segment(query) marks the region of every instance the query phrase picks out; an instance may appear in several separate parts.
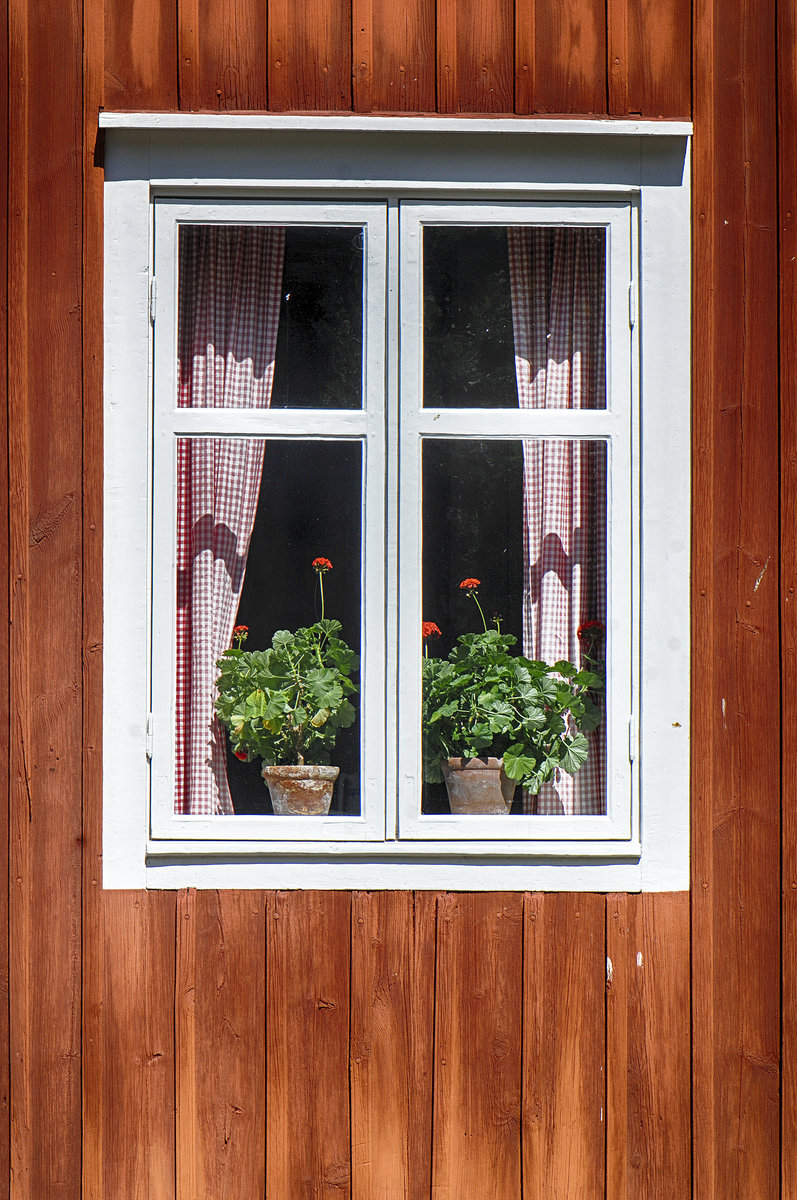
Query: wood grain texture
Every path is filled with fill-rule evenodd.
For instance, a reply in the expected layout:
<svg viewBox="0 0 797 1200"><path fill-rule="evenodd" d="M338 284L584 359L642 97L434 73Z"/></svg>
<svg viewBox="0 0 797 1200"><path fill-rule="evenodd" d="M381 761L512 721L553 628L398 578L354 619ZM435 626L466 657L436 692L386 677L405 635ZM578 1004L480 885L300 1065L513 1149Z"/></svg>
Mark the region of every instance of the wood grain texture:
<svg viewBox="0 0 797 1200"><path fill-rule="evenodd" d="M775 124L774 4L751 0L695 8L694 181L694 469L693 598L692 745L701 749L693 757L692 799L693 1083L695 1195L713 1197L753 1195L768 1200L779 1193L780 787L778 455L777 301L777 198Z"/></svg>
<svg viewBox="0 0 797 1200"><path fill-rule="evenodd" d="M109 110L126 111L151 110L176 110L178 106L177 0L114 0L112 4L106 1L104 10L105 20L105 105Z"/></svg>
<svg viewBox="0 0 797 1200"><path fill-rule="evenodd" d="M266 108L266 0L179 0L179 103L182 110L257 110Z"/></svg>
<svg viewBox="0 0 797 1200"><path fill-rule="evenodd" d="M515 0L515 111L519 114L546 113L605 114L607 106L606 20L605 0L563 0L554 6L546 0Z"/></svg>
<svg viewBox="0 0 797 1200"><path fill-rule="evenodd" d="M103 1034L105 908L102 890L102 673L103 599L102 594L103 430L103 173L96 160L98 114L104 103L104 0L83 0L83 256L82 260L83 410L82 554L83 566L82 624L83 689L83 867L82 1056L82 1200L103 1200L104 1053Z"/></svg>
<svg viewBox="0 0 797 1200"><path fill-rule="evenodd" d="M529 894L525 899L524 924L523 1024L523 1200L603 1200L605 1179L605 905L602 895L564 894Z"/></svg>
<svg viewBox="0 0 797 1200"><path fill-rule="evenodd" d="M512 113L514 106L514 16L512 0L437 0L437 108L440 113Z"/></svg>
<svg viewBox="0 0 797 1200"><path fill-rule="evenodd" d="M674 1200L691 1200L691 1185L689 899L686 893L607 896L606 906L607 1000L606 1006L607 1134L606 1153L607 1195L617 1200L649 1200L666 1195Z"/></svg>
<svg viewBox="0 0 797 1200"><path fill-rule="evenodd" d="M634 115L652 118L674 118L689 119L691 115L691 46L692 12L690 0L607 0L608 98L609 115L619 117Z"/></svg>
<svg viewBox="0 0 797 1200"><path fill-rule="evenodd" d="M80 1190L81 840L81 468L82 26L77 6L15 2L9 8L10 122L10 283L15 299L9 321L9 429L11 684L10 774L10 891L11 1195L19 1199L74 1197Z"/></svg>
<svg viewBox="0 0 797 1200"><path fill-rule="evenodd" d="M177 1124L177 1200L235 1200L242 1196L263 1196L265 1184L265 895L258 891L190 891L180 893L177 914L177 972L175 988L175 1008Z"/></svg>
<svg viewBox="0 0 797 1200"><path fill-rule="evenodd" d="M147 1200L173 1200L175 1193L174 1160L174 989L175 967L175 893L103 892L103 950L104 980L101 1022L102 1038L95 1051L100 1057L103 1085L100 1105L102 1153L102 1198L147 1196ZM94 1113L86 1112L90 1123L97 1119Z"/></svg>
<svg viewBox="0 0 797 1200"><path fill-rule="evenodd" d="M349 1061L351 893L305 891L268 894L266 915L267 953L267 1195L277 1197L295 1197L299 1200L344 1200L351 1195Z"/></svg>
<svg viewBox="0 0 797 1200"><path fill-rule="evenodd" d="M355 111L432 112L435 107L435 0L408 0L399 6L391 0L352 0L353 66L353 107Z"/></svg>
<svg viewBox="0 0 797 1200"><path fill-rule="evenodd" d="M432 1086L436 893L380 892L354 894L352 913L352 958L351 1013L352 1195L377 1200L428 1200L431 1188Z"/></svg>
<svg viewBox="0 0 797 1200"><path fill-rule="evenodd" d="M293 0L269 0L268 15L268 107L273 110L305 110L330 111L351 109L352 41L350 0L304 0L299 5Z"/></svg>
<svg viewBox="0 0 797 1200"><path fill-rule="evenodd" d="M517 892L443 895L438 902L438 922L432 1184L435 1200L455 1200L472 1192L477 1183L482 1200L516 1200L521 1191L521 1037L523 933L523 896Z"/></svg>
<svg viewBox="0 0 797 1200"><path fill-rule="evenodd" d="M784 1200L797 1198L797 957L793 949L797 944L797 813L792 799L797 795L797 745L791 731L797 728L797 538L792 517L797 487L797 309L794 302L797 286L797 148L793 134L797 117L797 7L793 0L786 0L778 5L779 249L780 295L781 481L782 510L786 517L781 526L782 741L782 944L784 951L782 967L781 1130L781 1194Z"/></svg>
<svg viewBox="0 0 797 1200"><path fill-rule="evenodd" d="M0 162L0 490L0 568L5 585L0 590L0 728L3 732L0 742L0 1045L3 1049L0 1055L0 1198L7 1199L10 1187L10 1141L9 984L9 739L7 735L10 719L9 591L7 582L9 578L8 395L8 296L9 164L7 152ZM9 80L8 4L5 0L0 7L0 75L5 81ZM4 147L9 146L9 90L7 83L0 91L0 138Z"/></svg>

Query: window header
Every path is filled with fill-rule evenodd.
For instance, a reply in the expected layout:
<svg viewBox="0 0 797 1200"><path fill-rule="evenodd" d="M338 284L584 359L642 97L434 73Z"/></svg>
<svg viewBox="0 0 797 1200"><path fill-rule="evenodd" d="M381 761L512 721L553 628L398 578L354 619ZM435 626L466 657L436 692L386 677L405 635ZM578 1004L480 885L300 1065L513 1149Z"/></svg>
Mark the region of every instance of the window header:
<svg viewBox="0 0 797 1200"><path fill-rule="evenodd" d="M99 128L103 130L196 131L297 131L404 133L503 133L541 135L603 135L633 137L689 137L692 132L692 123L683 121L629 120L566 118L534 118L518 117L484 118L465 116L362 116L357 114L313 115L204 113L102 112L99 117Z"/></svg>

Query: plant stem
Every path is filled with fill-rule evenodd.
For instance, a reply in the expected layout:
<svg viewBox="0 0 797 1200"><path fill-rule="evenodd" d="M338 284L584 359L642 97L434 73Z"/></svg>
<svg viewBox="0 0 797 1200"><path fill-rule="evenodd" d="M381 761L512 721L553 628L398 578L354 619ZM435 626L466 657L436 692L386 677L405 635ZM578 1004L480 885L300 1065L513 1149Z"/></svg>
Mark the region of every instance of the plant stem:
<svg viewBox="0 0 797 1200"><path fill-rule="evenodd" d="M321 602L321 620L324 621L325 603L324 598L323 575L323 571L319 571L318 575L319 579Z"/></svg>
<svg viewBox="0 0 797 1200"><path fill-rule="evenodd" d="M476 592L473 591L469 593L474 600L478 608L480 615L482 619L484 632L487 632L487 625L483 610L480 603Z"/></svg>

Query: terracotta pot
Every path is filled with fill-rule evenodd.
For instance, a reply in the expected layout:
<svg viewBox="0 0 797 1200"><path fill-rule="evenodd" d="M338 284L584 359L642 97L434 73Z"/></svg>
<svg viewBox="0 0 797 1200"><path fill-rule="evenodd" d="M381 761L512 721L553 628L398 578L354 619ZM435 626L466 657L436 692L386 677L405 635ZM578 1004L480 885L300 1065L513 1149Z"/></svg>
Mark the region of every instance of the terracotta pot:
<svg viewBox="0 0 797 1200"><path fill-rule="evenodd" d="M274 766L263 764L261 774L269 789L275 815L326 815L329 811L335 782L341 769L335 766L315 765L282 765Z"/></svg>
<svg viewBox="0 0 797 1200"><path fill-rule="evenodd" d="M450 758L441 762L441 768L446 785L452 814L506 814L510 811L516 784L504 774L502 759L491 757L487 758Z"/></svg>

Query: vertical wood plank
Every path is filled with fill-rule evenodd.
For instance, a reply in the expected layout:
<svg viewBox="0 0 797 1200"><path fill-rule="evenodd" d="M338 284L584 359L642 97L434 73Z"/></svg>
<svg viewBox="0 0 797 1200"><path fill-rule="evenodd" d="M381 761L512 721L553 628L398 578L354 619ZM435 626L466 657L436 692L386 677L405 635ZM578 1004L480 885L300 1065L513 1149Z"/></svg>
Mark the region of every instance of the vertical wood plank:
<svg viewBox="0 0 797 1200"><path fill-rule="evenodd" d="M178 107L177 13L178 0L115 0L105 5L105 104L109 110L130 111L159 109L175 111Z"/></svg>
<svg viewBox="0 0 797 1200"><path fill-rule="evenodd" d="M769 1200L779 1195L780 909L780 743L778 462L777 253L775 5L767 0L735 0L724 4L699 3L695 9L694 62L694 460L693 631L692 760L693 1089L695 1194L710 1200L751 1194Z"/></svg>
<svg viewBox="0 0 797 1200"><path fill-rule="evenodd" d="M603 1200L605 1183L605 902L600 894L530 894L525 899L523 1003L523 1200Z"/></svg>
<svg viewBox="0 0 797 1200"><path fill-rule="evenodd" d="M478 1190L483 1200L519 1200L521 1193L521 1146L520 1141L523 924L523 896L517 892L442 895L438 903L438 930L434 1096L433 1193L437 1200L457 1200Z"/></svg>
<svg viewBox="0 0 797 1200"><path fill-rule="evenodd" d="M640 115L644 117L689 119L691 115L691 48L692 10L690 0L607 0L608 74L609 116Z"/></svg>
<svg viewBox="0 0 797 1200"><path fill-rule="evenodd" d="M136 892L104 891L104 983L102 1009L101 1067L103 1076L103 1091L100 1111L102 1124L102 1196L107 1198L146 1196L148 1200L173 1200L175 1193L174 1160L174 988L175 966L175 894L167 892Z"/></svg>
<svg viewBox="0 0 797 1200"><path fill-rule="evenodd" d="M4 1200L9 1196L11 1155L10 1139L9 986L9 735L10 718L9 593L8 581L10 577L9 541L8 400L8 307L9 161L7 149L0 166L0 394L3 398L0 406L0 549L2 576L5 583L0 592L0 725L3 732L0 745L0 1042L3 1048L0 1058L0 1197ZM7 82L0 94L0 136L4 147L9 148L9 85L8 4L5 0L0 8L0 71Z"/></svg>
<svg viewBox="0 0 797 1200"><path fill-rule="evenodd" d="M103 174L95 159L98 115L104 103L104 0L83 0L83 248L82 269L83 393L82 397L83 481L82 556L83 560L82 633L83 679L83 829L82 1094L82 1200L103 1200L103 1108L105 1063L103 1039L105 908L102 886L102 666L103 610L102 606L103 418L103 336L102 313L103 279Z"/></svg>
<svg viewBox="0 0 797 1200"><path fill-rule="evenodd" d="M0 1197L4 1200L10 1195L10 1144L9 981L9 739L7 735L10 719L9 686L9 528L8 417L8 309L9 160L7 149L0 165L0 397L0 490L0 568L5 583L0 592L0 728L4 731L0 743L0 1045L4 1048L0 1058ZM9 81L8 4L5 0L0 7L0 74L4 80ZM7 82L0 92L0 138L4 147L9 147L9 88Z"/></svg>
<svg viewBox="0 0 797 1200"><path fill-rule="evenodd" d="M306 891L269 894L267 898L267 1192L268 1196L344 1200L351 1194L349 1068L351 893Z"/></svg>
<svg viewBox="0 0 797 1200"><path fill-rule="evenodd" d="M266 108L266 0L179 0L179 85L180 107L184 110L257 110Z"/></svg>
<svg viewBox="0 0 797 1200"><path fill-rule="evenodd" d="M797 288L797 148L793 134L797 117L797 7L794 0L783 0L778 6L778 114L779 210L781 446L781 485L782 511L790 516L781 524L782 732L782 946L786 948L797 946L797 813L792 799L797 795L797 744L791 732L797 727L797 538L791 516L797 491L797 306L793 303ZM797 1199L797 962L787 948L782 958L782 1114L780 1148L782 1200Z"/></svg>
<svg viewBox="0 0 797 1200"><path fill-rule="evenodd" d="M513 0L437 0L437 106L439 112L512 113L514 106L514 19Z"/></svg>
<svg viewBox="0 0 797 1200"><path fill-rule="evenodd" d="M351 1037L352 1045L352 1195L358 1200L428 1200L431 1187L432 1115L432 1077L436 896L433 892L354 893L352 915Z"/></svg>
<svg viewBox="0 0 797 1200"><path fill-rule="evenodd" d="M606 30L606 0L563 0L553 6L545 0L515 0L515 111L519 114L543 113L602 114L606 112L607 99Z"/></svg>
<svg viewBox="0 0 797 1200"><path fill-rule="evenodd" d="M257 891L191 891L180 893L177 916L177 972L175 995L177 1130L177 1200L235 1200L243 1196L263 1196L265 1191L265 895Z"/></svg>
<svg viewBox="0 0 797 1200"><path fill-rule="evenodd" d="M615 1200L649 1200L665 1195L675 1200L688 1200L692 1195L691 1172L689 926L689 893L607 896L607 995L606 1018L607 1066L607 1194Z"/></svg>
<svg viewBox="0 0 797 1200"><path fill-rule="evenodd" d="M9 428L11 684L10 899L11 1193L15 1198L72 1197L79 1194L81 1171L80 1015L81 1011L81 522L80 518L81 452L82 26L77 6L14 1L9 8L10 126L10 284L14 297L9 323Z"/></svg>
<svg viewBox="0 0 797 1200"><path fill-rule="evenodd" d="M408 0L399 6L390 0L352 0L353 58L353 106L355 111L432 112L435 106L435 0Z"/></svg>
<svg viewBox="0 0 797 1200"><path fill-rule="evenodd" d="M304 0L299 5L293 0L268 0L268 107L274 111L294 110L329 111L350 109L352 93L351 81L352 71L351 53L352 41L350 0Z"/></svg>

